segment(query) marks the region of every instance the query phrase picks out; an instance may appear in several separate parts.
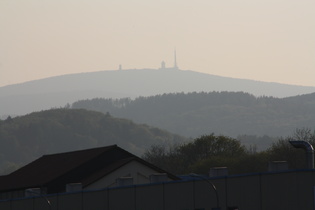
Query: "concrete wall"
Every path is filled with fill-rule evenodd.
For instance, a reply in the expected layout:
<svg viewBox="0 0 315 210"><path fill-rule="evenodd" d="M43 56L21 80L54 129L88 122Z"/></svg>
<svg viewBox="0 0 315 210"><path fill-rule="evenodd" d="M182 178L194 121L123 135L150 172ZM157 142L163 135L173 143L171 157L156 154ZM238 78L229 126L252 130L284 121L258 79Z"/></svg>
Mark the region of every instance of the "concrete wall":
<svg viewBox="0 0 315 210"><path fill-rule="evenodd" d="M190 181L171 182L159 184L139 185L117 188L110 188L94 191L87 191L75 193L59 194L46 197L52 204L49 206L45 197L36 197L25 199L19 199L0 202L0 210L66 210L70 209L83 210L119 210L123 209L134 210L191 210L200 209L209 210L217 206L217 199L216 194L210 183L204 180L192 180ZM225 177L207 180L216 186L218 194L219 206L224 210L229 206L237 206L242 210L277 210L281 209L290 210L314 210L314 195L313 188L315 184L315 173L313 170L305 171L278 173L254 174L255 175Z"/></svg>

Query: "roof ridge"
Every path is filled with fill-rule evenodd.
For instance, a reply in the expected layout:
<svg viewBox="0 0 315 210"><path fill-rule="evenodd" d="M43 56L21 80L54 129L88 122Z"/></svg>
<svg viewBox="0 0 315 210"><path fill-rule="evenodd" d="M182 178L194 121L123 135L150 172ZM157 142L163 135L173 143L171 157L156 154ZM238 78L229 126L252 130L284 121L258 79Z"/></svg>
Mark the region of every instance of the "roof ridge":
<svg viewBox="0 0 315 210"><path fill-rule="evenodd" d="M115 144L112 145L99 147L98 147L83 149L71 151L63 152L48 154L42 155L42 157L51 156L59 155L70 154L81 152L89 151L94 150L99 150L107 148L109 149L110 148L115 148L119 147Z"/></svg>

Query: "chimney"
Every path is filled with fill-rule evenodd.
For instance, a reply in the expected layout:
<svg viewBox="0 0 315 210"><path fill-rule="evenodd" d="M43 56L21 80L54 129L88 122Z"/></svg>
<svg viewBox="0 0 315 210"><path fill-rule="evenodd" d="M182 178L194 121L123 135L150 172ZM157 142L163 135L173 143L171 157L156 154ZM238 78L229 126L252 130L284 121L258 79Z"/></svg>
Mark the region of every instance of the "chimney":
<svg viewBox="0 0 315 210"><path fill-rule="evenodd" d="M209 177L213 177L226 176L228 175L228 168L226 167L212 167L214 168L210 168L209 175Z"/></svg>
<svg viewBox="0 0 315 210"><path fill-rule="evenodd" d="M68 183L70 184L66 184L66 192L73 192L82 191L82 184L80 183Z"/></svg>
<svg viewBox="0 0 315 210"><path fill-rule="evenodd" d="M150 183L159 183L166 182L168 181L168 177L166 173L158 173L150 175Z"/></svg>
<svg viewBox="0 0 315 210"><path fill-rule="evenodd" d="M42 191L41 188L29 188L25 190L25 197L39 196L42 195Z"/></svg>
<svg viewBox="0 0 315 210"><path fill-rule="evenodd" d="M288 170L288 162L286 161L270 161L268 167L268 171L270 172L283 171Z"/></svg>

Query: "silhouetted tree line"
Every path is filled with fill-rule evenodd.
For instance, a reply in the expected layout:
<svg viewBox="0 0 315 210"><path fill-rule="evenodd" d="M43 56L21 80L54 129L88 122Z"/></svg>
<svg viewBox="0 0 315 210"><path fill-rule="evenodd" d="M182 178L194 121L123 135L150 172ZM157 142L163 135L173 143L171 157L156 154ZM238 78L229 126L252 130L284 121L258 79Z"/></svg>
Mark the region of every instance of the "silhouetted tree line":
<svg viewBox="0 0 315 210"><path fill-rule="evenodd" d="M304 95L285 98L264 97L256 97L250 94L242 92L193 92L191 93L181 93L165 94L147 97L139 97L133 100L129 98L115 99L111 99L97 98L89 100L81 100L72 104L71 108L81 108L99 111L104 113L108 112L114 116L133 120L134 122L143 123L161 128L187 137L191 137L195 138L203 134L211 134L212 132L228 136L237 137L238 135L261 136L265 135L274 137L285 136L289 135L296 128L308 127L315 124L315 93Z"/></svg>

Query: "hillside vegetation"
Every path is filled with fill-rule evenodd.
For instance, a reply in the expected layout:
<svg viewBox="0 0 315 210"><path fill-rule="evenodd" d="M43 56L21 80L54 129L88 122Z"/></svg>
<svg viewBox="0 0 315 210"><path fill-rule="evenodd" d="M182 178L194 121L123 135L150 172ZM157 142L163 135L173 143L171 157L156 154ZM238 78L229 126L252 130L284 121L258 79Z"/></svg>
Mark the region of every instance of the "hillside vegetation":
<svg viewBox="0 0 315 210"><path fill-rule="evenodd" d="M183 136L196 138L202 135L214 133L227 136L236 137L240 135L261 136L267 135L272 137L289 136L296 128L314 128L315 124L315 93L304 95L284 98L264 97L256 97L250 94L242 92L193 92L191 93L182 93L166 94L147 97L139 97L133 100L128 98L118 99L113 99L97 98L89 100L81 100L72 104L72 108L82 108L99 111L105 113L109 112L111 115L132 120L138 123L145 123L149 125L158 127Z"/></svg>
<svg viewBox="0 0 315 210"><path fill-rule="evenodd" d="M265 150L259 152L246 148L238 140L224 136L216 136L213 134L199 137L187 143L167 146L163 145L154 145L144 153L143 158L146 160L175 174L188 174L192 173L203 174L208 174L210 168L219 167L227 167L229 174L237 174L259 172L265 172L269 170L269 164L273 161L286 161L288 165L288 169L302 169L308 167L305 151L302 149L296 149L288 142L291 140L301 140L309 142L314 148L315 142L315 134L309 129L297 129L292 135L285 138L281 138L276 141Z"/></svg>
<svg viewBox="0 0 315 210"><path fill-rule="evenodd" d="M53 109L50 110L32 113L28 115L13 118L9 117L5 120L0 120L0 172L4 170L11 170L29 162L45 154L56 153L110 145L115 144L135 154L139 155L152 145L158 144L182 142L188 139L170 133L157 128L150 127L146 125L138 125L129 120L114 118L109 115L93 111L69 109Z"/></svg>

